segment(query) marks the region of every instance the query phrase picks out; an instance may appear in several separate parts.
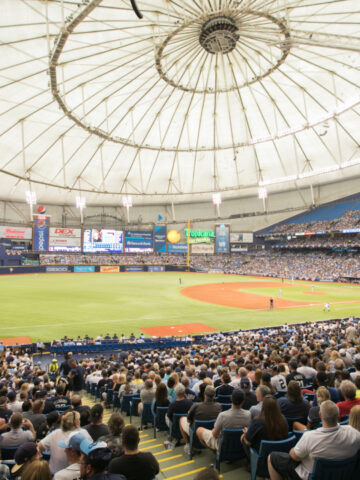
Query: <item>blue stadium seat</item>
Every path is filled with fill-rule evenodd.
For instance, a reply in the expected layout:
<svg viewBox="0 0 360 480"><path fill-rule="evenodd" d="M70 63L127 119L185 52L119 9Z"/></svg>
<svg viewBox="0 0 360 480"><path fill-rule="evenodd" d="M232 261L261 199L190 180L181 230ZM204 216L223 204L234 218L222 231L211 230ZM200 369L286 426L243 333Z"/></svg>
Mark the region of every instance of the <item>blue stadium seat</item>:
<svg viewBox="0 0 360 480"><path fill-rule="evenodd" d="M140 429L142 430L144 425L148 424L149 423L153 425L154 420L153 416L152 407L152 402L143 402L142 406L142 410L140 420Z"/></svg>
<svg viewBox="0 0 360 480"><path fill-rule="evenodd" d="M137 395L131 399L130 404L130 423L132 423L132 417L135 416L139 416L138 410L138 406L141 401L140 396Z"/></svg>
<svg viewBox="0 0 360 480"><path fill-rule="evenodd" d="M244 429L224 429L220 440L216 454L216 468L220 473L220 463L223 461L230 461L230 462L242 459L246 456L242 446L240 439Z"/></svg>
<svg viewBox="0 0 360 480"><path fill-rule="evenodd" d="M118 391L114 391L113 394L113 410L120 410L121 406L121 404L119 396L119 392Z"/></svg>
<svg viewBox="0 0 360 480"><path fill-rule="evenodd" d="M223 411L225 411L230 409L232 405L231 403L221 403L222 412Z"/></svg>
<svg viewBox="0 0 360 480"><path fill-rule="evenodd" d="M133 398L138 397L138 395L136 394L124 394L122 398L121 405L121 412L125 412L127 414L125 415L130 415L131 409L131 403L130 403Z"/></svg>
<svg viewBox="0 0 360 480"><path fill-rule="evenodd" d="M311 474L309 475L308 480L359 480L360 476L360 451L352 457L343 459L331 459L315 458L313 470Z"/></svg>
<svg viewBox="0 0 360 480"><path fill-rule="evenodd" d="M179 421L181 417L185 416L186 418L187 414L186 413L180 414L173 414L172 419L170 422L169 434L169 438L171 442L173 439L180 440L182 437L179 425Z"/></svg>
<svg viewBox="0 0 360 480"><path fill-rule="evenodd" d="M169 430L169 428L166 423L166 420L165 420L168 407L163 407L157 406L156 408L152 408L153 415L154 437L155 439L157 430L160 431L165 431Z"/></svg>
<svg viewBox="0 0 360 480"><path fill-rule="evenodd" d="M269 454L276 451L281 452L288 452L296 445L297 441L296 436L292 436L284 440L278 441L268 441L262 440L260 446L259 452L258 452L250 446L251 480L256 480L256 476L268 478L270 476L268 471L267 464L267 459Z"/></svg>
<svg viewBox="0 0 360 480"><path fill-rule="evenodd" d="M214 426L216 420L214 419L212 420L195 420L194 425L190 427L189 431L190 435L189 445L190 449L189 456L190 460L192 459L193 451L194 448L201 449L205 448L204 447L200 442L198 438L197 437L196 432L199 427L202 427L211 430L215 427Z"/></svg>

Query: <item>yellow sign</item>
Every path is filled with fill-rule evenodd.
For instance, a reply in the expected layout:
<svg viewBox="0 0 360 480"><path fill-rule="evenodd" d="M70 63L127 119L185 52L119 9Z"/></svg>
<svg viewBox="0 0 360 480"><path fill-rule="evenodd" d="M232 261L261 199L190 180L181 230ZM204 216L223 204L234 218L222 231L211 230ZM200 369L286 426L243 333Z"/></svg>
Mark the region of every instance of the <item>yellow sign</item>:
<svg viewBox="0 0 360 480"><path fill-rule="evenodd" d="M179 242L181 237L180 233L176 230L170 230L167 234L167 241L170 243L177 243Z"/></svg>
<svg viewBox="0 0 360 480"><path fill-rule="evenodd" d="M103 273L119 273L120 270L119 266L100 266L100 272Z"/></svg>

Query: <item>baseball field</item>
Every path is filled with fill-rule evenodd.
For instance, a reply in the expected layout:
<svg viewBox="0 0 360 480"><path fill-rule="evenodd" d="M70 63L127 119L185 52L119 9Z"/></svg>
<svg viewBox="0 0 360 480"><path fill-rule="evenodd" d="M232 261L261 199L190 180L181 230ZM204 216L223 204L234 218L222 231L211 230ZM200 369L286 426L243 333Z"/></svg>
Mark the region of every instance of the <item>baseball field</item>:
<svg viewBox="0 0 360 480"><path fill-rule="evenodd" d="M117 333L138 335L142 332L149 336L195 333L203 333L218 330L230 330L305 321L311 321L360 315L360 286L344 284L308 282L215 274L177 273L85 273L67 274L56 273L0 276L1 307L0 312L0 337L30 337L32 341L58 339L66 335L70 337L103 335ZM270 298L273 298L274 308L270 310ZM329 311L324 311L325 303L329 303Z"/></svg>

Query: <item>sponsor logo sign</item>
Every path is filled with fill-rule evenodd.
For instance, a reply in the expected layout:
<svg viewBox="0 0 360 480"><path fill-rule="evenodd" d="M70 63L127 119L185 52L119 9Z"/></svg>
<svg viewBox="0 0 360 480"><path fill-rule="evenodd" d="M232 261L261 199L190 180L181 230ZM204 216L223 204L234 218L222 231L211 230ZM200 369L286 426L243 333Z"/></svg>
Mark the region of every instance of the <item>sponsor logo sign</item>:
<svg viewBox="0 0 360 480"><path fill-rule="evenodd" d="M244 233L231 232L230 235L230 242L233 243L253 243L253 233L248 233L250 232Z"/></svg>
<svg viewBox="0 0 360 480"><path fill-rule="evenodd" d="M170 253L187 253L187 244L185 243L179 243L175 244L168 244L167 247L167 252Z"/></svg>
<svg viewBox="0 0 360 480"><path fill-rule="evenodd" d="M222 225L218 225L217 227L216 225L216 252L219 253L229 253L229 249L230 245L229 240L230 235L230 231L229 226Z"/></svg>
<svg viewBox="0 0 360 480"><path fill-rule="evenodd" d="M184 229L185 235L186 237L190 236L190 238L214 238L214 232L210 230L193 230L186 228Z"/></svg>
<svg viewBox="0 0 360 480"><path fill-rule="evenodd" d="M49 217L42 215L34 215L33 239L33 249L39 251L47 251L49 247L49 239L50 221Z"/></svg>
<svg viewBox="0 0 360 480"><path fill-rule="evenodd" d="M135 272L144 271L144 267L142 266L125 266L125 271L128 272Z"/></svg>
<svg viewBox="0 0 360 480"><path fill-rule="evenodd" d="M165 226L160 226L156 225L155 227L154 225L154 250L155 252L164 253L166 252L166 245L167 227Z"/></svg>
<svg viewBox="0 0 360 480"><path fill-rule="evenodd" d="M191 247L191 252L194 254L213 254L214 252L214 244L193 244Z"/></svg>
<svg viewBox="0 0 360 480"><path fill-rule="evenodd" d="M119 273L120 270L119 266L100 266L100 272L103 273Z"/></svg>
<svg viewBox="0 0 360 480"><path fill-rule="evenodd" d="M31 240L32 238L32 229L27 227L22 227L4 226L0 226L0 238L15 239L22 239Z"/></svg>
<svg viewBox="0 0 360 480"><path fill-rule="evenodd" d="M95 272L95 267L93 266L74 266L74 272L79 273L91 273Z"/></svg>
<svg viewBox="0 0 360 480"><path fill-rule="evenodd" d="M46 269L46 273L67 273L68 271L68 267L66 266L47 266Z"/></svg>
<svg viewBox="0 0 360 480"><path fill-rule="evenodd" d="M165 266L155 265L157 266L151 265L149 265L148 268L148 272L164 272L165 270Z"/></svg>

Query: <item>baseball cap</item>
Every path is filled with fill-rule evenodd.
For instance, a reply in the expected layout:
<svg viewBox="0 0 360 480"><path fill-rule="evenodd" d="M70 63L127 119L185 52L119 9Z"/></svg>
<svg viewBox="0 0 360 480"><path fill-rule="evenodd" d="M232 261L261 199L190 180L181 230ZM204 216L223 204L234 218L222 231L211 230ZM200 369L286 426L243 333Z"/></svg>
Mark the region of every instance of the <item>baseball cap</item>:
<svg viewBox="0 0 360 480"><path fill-rule="evenodd" d="M91 442L85 438L81 441L80 446L80 451L84 453L86 455L88 455L96 450L103 449L107 449L108 447L107 443L103 441L93 442Z"/></svg>
<svg viewBox="0 0 360 480"><path fill-rule="evenodd" d="M33 457L35 456L37 452L37 448L35 443L33 442L27 442L23 444L16 450L14 458L16 463L12 469L12 473L16 473L22 467L24 463L28 461Z"/></svg>
<svg viewBox="0 0 360 480"><path fill-rule="evenodd" d="M234 389L232 393L232 403L235 405L239 405L243 402L245 398L244 391L241 389Z"/></svg>
<svg viewBox="0 0 360 480"><path fill-rule="evenodd" d="M76 450L80 452L81 450L80 446L82 441L86 438L85 437L84 435L80 433L77 433L73 434L66 440L59 441L58 444L61 447L67 449L72 449Z"/></svg>
<svg viewBox="0 0 360 480"><path fill-rule="evenodd" d="M249 391L251 390L250 381L247 377L242 377L240 381L240 388L245 391Z"/></svg>

